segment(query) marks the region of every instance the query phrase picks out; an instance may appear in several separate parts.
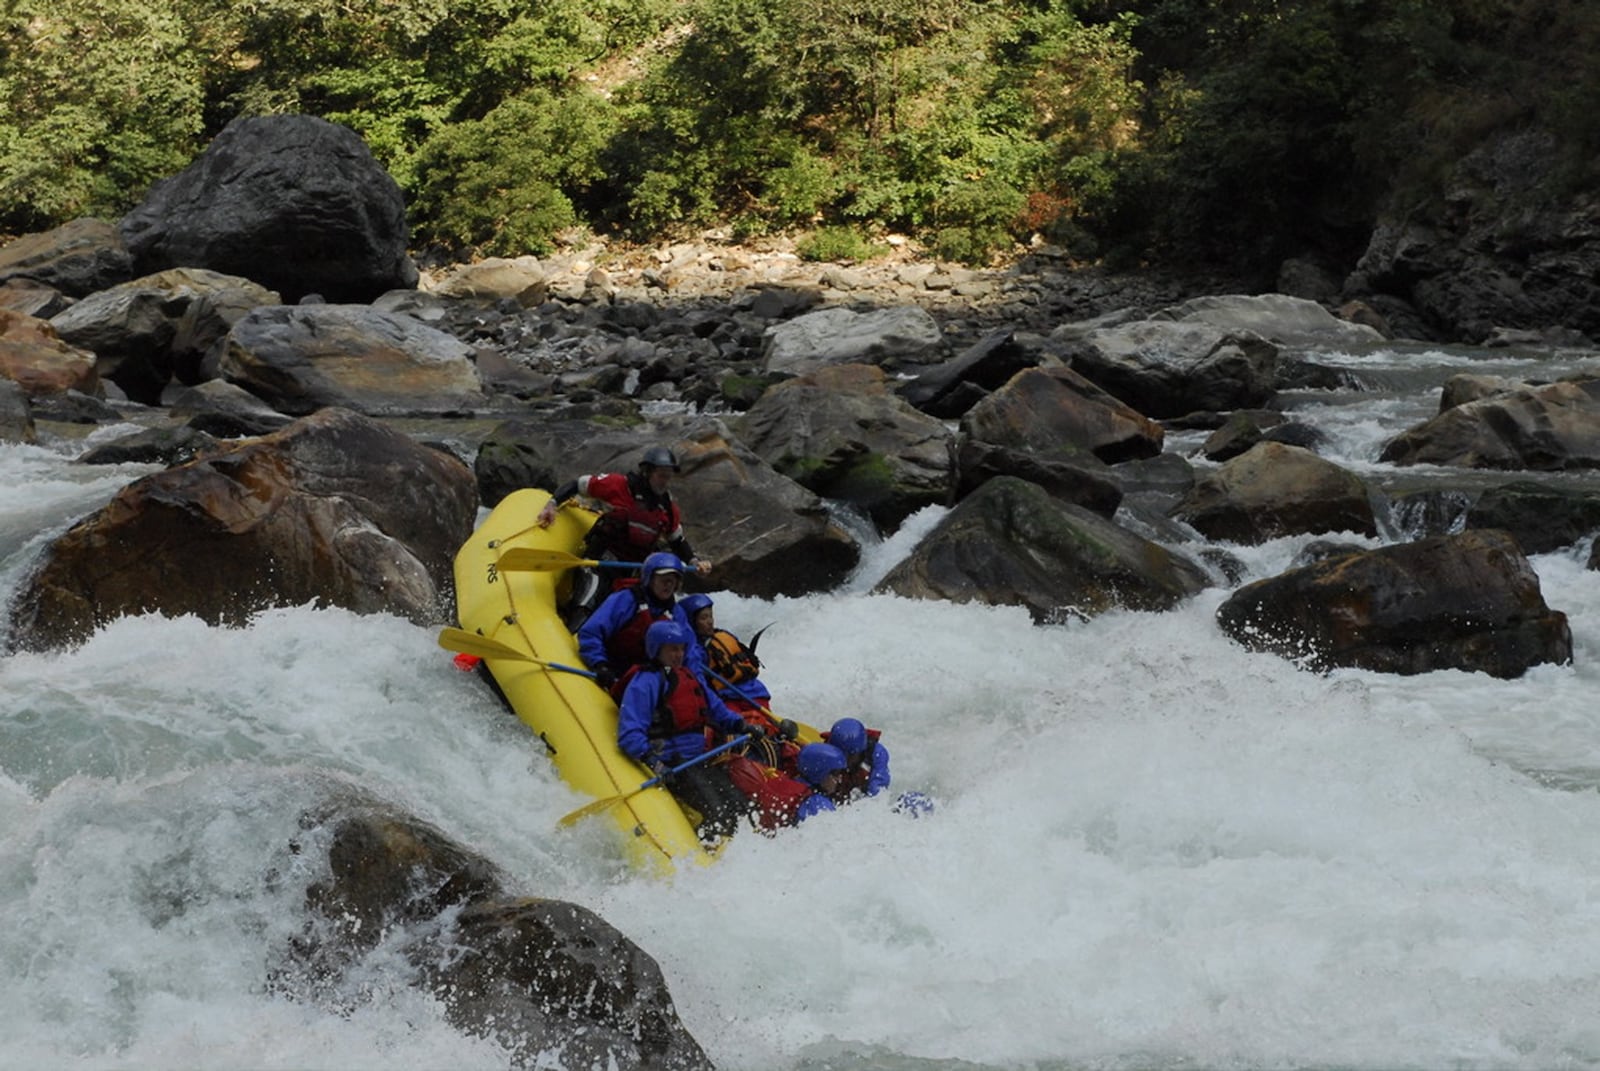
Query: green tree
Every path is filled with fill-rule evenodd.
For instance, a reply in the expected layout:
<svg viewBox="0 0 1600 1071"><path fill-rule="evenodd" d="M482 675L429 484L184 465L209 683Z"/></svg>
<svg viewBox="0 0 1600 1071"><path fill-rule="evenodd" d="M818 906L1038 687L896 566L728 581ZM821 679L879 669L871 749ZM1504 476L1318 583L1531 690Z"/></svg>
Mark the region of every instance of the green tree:
<svg viewBox="0 0 1600 1071"><path fill-rule="evenodd" d="M613 130L614 117L600 97L582 88L562 93L539 87L502 103L482 119L451 124L439 130L420 151L416 171L417 196L411 207L415 240L438 243L451 251L499 255L549 252L559 232L580 222L574 205L602 175L598 154Z"/></svg>
<svg viewBox="0 0 1600 1071"><path fill-rule="evenodd" d="M118 215L138 200L151 182L181 169L196 153L203 127L205 62L203 12L195 5L163 0L14 0L6 6L0 38L0 230L24 231L44 228L83 214Z"/></svg>

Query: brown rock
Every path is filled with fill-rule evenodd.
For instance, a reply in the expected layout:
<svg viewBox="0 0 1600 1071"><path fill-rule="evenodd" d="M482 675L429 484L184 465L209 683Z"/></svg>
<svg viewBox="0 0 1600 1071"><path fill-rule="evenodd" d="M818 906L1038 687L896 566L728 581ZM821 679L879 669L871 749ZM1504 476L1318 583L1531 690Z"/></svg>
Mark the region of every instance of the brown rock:
<svg viewBox="0 0 1600 1071"><path fill-rule="evenodd" d="M364 612L391 612L429 623L446 618L453 556L476 520L477 499L471 473L460 461L346 410L325 410L276 433L135 481L104 507L56 540L17 598L13 635L21 647L43 648L81 641L114 617L135 613L194 614L213 624L240 624L262 608L318 603Z"/></svg>
<svg viewBox="0 0 1600 1071"><path fill-rule="evenodd" d="M66 344L48 322L0 307L0 375L15 382L31 397L77 390L87 394L99 394L100 384L95 369L96 358L94 353Z"/></svg>
<svg viewBox="0 0 1600 1071"><path fill-rule="evenodd" d="M1546 606L1536 573L1507 532L1477 530L1357 553L1341 554L1240 588L1218 609L1218 623L1230 637L1249 648L1278 654L1319 670L1343 666L1407 675L1451 668L1482 672L1501 678L1517 678L1532 664L1570 662L1573 643L1566 616Z"/></svg>

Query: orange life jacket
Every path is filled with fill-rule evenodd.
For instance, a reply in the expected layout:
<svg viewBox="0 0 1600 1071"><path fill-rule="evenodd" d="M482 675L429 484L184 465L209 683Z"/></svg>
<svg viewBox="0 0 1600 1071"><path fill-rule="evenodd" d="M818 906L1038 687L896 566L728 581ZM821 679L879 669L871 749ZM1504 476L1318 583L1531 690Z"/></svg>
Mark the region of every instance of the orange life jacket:
<svg viewBox="0 0 1600 1071"><path fill-rule="evenodd" d="M704 643L709 669L736 686L755 679L758 675L762 664L755 654L734 635L726 630L717 629Z"/></svg>

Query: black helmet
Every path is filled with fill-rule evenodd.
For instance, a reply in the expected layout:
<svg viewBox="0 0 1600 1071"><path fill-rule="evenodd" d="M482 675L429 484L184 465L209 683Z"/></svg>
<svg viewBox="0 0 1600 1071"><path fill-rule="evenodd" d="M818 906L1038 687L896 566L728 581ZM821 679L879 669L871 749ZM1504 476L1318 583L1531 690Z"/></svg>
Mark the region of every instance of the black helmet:
<svg viewBox="0 0 1600 1071"><path fill-rule="evenodd" d="M669 468L675 472L679 470L679 463L673 451L667 447L658 445L648 448L641 459L640 468Z"/></svg>

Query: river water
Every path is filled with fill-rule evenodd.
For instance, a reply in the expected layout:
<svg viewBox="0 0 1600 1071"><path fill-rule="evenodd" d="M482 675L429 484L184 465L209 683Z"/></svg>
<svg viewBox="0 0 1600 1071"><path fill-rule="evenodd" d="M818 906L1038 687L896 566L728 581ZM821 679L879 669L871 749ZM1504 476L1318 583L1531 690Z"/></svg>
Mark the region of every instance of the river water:
<svg viewBox="0 0 1600 1071"><path fill-rule="evenodd" d="M304 888L321 874L316 852L292 852L301 813L331 792L359 791L396 803L496 861L522 893L571 899L599 911L660 962L685 1023L723 1071L1135 1068L1558 1068L1600 1066L1600 574L1584 571L1588 545L1535 558L1547 601L1571 616L1575 664L1538 667L1514 682L1454 671L1405 678L1345 670L1321 677L1232 645L1213 622L1226 590L1211 589L1178 610L1035 628L1022 610L916 602L866 593L940 516L928 509L870 555L841 591L800 599L718 598L719 621L745 635L773 621L760 646L780 707L808 721L853 712L886 731L897 786L931 793L939 811L916 821L869 802L774 839L738 838L719 863L663 882L630 874L606 822L558 830L554 818L578 806L521 724L435 646L433 631L393 618L306 607L265 613L244 629L213 629L194 619L124 618L73 651L0 658L0 1068L503 1068L504 1051L451 1029L437 1003L407 986L406 967L379 958L353 980L338 1011L273 993L265 979L302 920ZM1599 364L1590 354L1389 350L1321 355L1373 389L1299 397L1296 414L1330 434L1329 456L1382 483L1401 477L1376 461L1383 440L1433 410L1442 378L1460 368L1547 378ZM8 597L43 542L149 468L73 466L81 442L0 447L0 583ZM1282 570L1305 539L1234 549L1255 578Z"/></svg>

